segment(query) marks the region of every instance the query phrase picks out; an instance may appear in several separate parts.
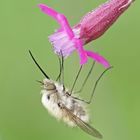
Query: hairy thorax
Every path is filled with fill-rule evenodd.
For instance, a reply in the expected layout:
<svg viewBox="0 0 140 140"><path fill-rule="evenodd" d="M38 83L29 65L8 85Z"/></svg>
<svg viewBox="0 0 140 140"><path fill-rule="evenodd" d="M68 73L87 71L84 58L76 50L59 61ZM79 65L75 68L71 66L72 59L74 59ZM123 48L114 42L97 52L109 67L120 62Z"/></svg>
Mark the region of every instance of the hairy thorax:
<svg viewBox="0 0 140 140"><path fill-rule="evenodd" d="M51 80L45 79L44 78L43 84L43 88L41 92L42 94L42 103L44 106L48 111L48 112L59 120L62 120L67 123L67 124L71 126L75 126L75 124L72 120L68 113L63 108L64 106L76 116L85 122L89 122L89 117L86 110L85 105L82 101L78 100L71 96L68 90L69 89L64 89L63 86L58 83Z"/></svg>

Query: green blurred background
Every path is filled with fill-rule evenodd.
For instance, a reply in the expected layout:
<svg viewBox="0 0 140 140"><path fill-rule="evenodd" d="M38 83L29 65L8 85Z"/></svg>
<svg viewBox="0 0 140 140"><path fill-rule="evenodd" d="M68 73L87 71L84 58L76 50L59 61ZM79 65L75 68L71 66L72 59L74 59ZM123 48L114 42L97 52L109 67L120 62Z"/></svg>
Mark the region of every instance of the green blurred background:
<svg viewBox="0 0 140 140"><path fill-rule="evenodd" d="M40 99L41 95L39 94L41 89L40 85L35 81L44 79L42 75L33 63L27 51L31 49L36 58L48 74L54 79L56 78L59 68L57 57L53 53L49 42L47 36L53 33L54 29L58 28L57 23L49 17L42 13L37 6L38 3L45 3L66 15L73 26L83 15L105 1L106 0L34 0L0 0L0 7L0 71L0 140L58 140L62 139L73 140L86 140L95 139L85 133L77 128L72 129L67 127L66 125L57 121L52 117L48 113L41 104ZM93 126L99 130L103 135L105 140L136 140L140 139L139 130L140 132L140 61L139 63L140 57L140 28L139 30L140 22L139 14L140 1L137 0L119 19L107 33L99 39L86 46L89 49L97 51L109 60L114 67L114 68L106 74L100 82L92 103L89 107ZM70 88L79 67L79 60L78 55L74 54L65 61L65 83ZM83 97L88 98L91 93L91 87L93 87L93 82L104 69L101 65L96 65L95 69L82 95ZM76 87L79 88L82 80L85 76L91 64L90 60L80 77L79 82Z"/></svg>

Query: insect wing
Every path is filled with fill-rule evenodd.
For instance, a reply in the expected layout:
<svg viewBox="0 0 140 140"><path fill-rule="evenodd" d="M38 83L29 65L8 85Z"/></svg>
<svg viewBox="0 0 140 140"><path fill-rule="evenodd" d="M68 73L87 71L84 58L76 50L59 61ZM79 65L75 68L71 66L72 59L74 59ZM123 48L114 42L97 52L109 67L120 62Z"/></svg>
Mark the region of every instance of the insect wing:
<svg viewBox="0 0 140 140"><path fill-rule="evenodd" d="M84 131L90 135L91 135L98 138L102 138L102 135L94 128L90 126L90 125L83 121L78 117L71 112L67 107L63 106L63 108L68 114L75 124Z"/></svg>

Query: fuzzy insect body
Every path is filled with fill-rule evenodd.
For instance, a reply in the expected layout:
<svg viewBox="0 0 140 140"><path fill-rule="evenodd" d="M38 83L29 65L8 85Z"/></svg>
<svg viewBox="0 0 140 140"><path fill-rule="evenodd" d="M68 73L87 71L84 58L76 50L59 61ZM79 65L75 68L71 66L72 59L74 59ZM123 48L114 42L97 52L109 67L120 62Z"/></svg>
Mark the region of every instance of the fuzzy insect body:
<svg viewBox="0 0 140 140"><path fill-rule="evenodd" d="M99 81L106 71L107 71L113 67L111 67L103 71L99 77L96 81L91 94L90 100L88 101L83 100L78 97L74 96L72 96L74 87L78 78L79 75L82 69L82 65L79 70L72 86L71 90L69 90L61 83L64 83L63 79L64 73L63 74L64 68L63 56L62 59L60 62L60 72L57 78L56 77L56 81L59 79L63 80L59 83L52 80L49 77L40 66L36 60L35 59L30 50L29 49L29 53L32 59L41 72L46 78L42 81L37 81L42 84L42 88L43 88L41 91L42 96L41 101L43 105L48 111L51 115L58 119L63 121L70 126L74 127L77 126L90 135L98 138L102 138L102 136L98 130L97 130L88 124L89 122L89 116L88 112L86 108L86 104L90 104L96 88ZM95 64L95 62L94 61L82 85L82 88L77 92L81 92L86 82L92 71ZM61 63L62 60L62 65Z"/></svg>
<svg viewBox="0 0 140 140"><path fill-rule="evenodd" d="M91 135L100 138L102 138L102 135L95 129L88 124L89 120L89 116L85 105L82 101L76 99L75 97L71 96L69 91L67 90L69 89L64 89L63 86L58 83L48 79L44 79L42 83L43 84L43 88L41 91L42 97L41 101L44 106L48 111L51 115L58 119L63 121L70 126L74 127L77 126L79 127L86 132Z"/></svg>

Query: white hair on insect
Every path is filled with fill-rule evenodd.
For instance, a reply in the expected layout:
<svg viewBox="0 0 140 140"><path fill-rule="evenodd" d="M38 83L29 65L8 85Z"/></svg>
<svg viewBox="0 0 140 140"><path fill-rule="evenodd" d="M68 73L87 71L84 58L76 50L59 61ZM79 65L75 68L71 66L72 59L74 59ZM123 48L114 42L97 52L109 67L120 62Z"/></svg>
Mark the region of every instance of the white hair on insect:
<svg viewBox="0 0 140 140"><path fill-rule="evenodd" d="M59 120L62 120L70 126L76 126L76 125L72 120L68 114L58 105L61 104L62 104L69 109L72 113L78 117L83 121L87 123L89 122L89 116L87 112L86 108L82 101L77 100L67 94L69 92L66 88L65 92L63 89L63 85L61 85L58 83L51 80L46 79L45 78L43 82L44 84L42 92L41 90L42 97L41 101L45 108L47 109L49 113ZM48 90L47 91L47 86L51 85L51 83L54 87L54 89Z"/></svg>

